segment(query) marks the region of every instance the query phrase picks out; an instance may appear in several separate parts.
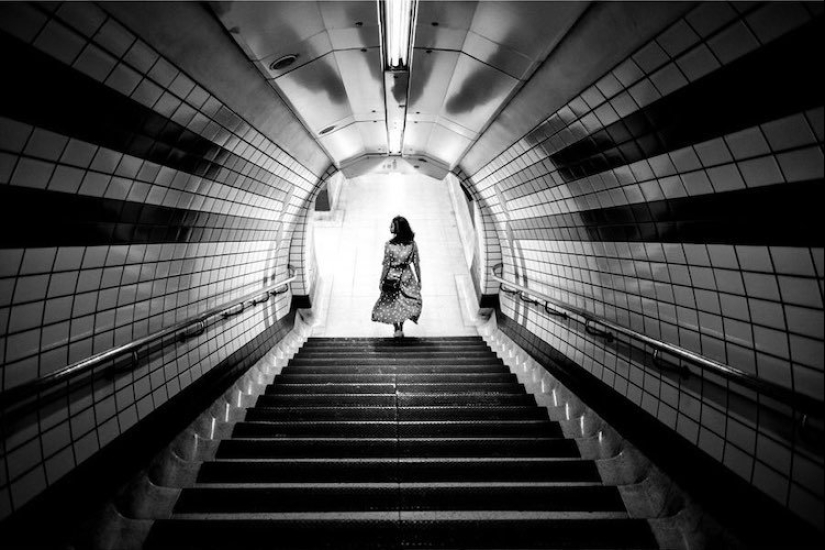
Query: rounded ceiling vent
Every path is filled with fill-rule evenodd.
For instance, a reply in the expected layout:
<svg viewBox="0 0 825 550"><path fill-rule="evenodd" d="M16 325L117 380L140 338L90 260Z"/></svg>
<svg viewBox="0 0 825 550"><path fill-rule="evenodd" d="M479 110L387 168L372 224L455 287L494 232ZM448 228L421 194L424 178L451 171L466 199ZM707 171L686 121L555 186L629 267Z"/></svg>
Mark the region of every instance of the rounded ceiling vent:
<svg viewBox="0 0 825 550"><path fill-rule="evenodd" d="M270 69L275 71L282 70L290 66L297 60L298 56L297 54L287 54L277 59L270 64Z"/></svg>
<svg viewBox="0 0 825 550"><path fill-rule="evenodd" d="M334 124L323 129L319 132L320 135L324 135L334 130L336 126Z"/></svg>

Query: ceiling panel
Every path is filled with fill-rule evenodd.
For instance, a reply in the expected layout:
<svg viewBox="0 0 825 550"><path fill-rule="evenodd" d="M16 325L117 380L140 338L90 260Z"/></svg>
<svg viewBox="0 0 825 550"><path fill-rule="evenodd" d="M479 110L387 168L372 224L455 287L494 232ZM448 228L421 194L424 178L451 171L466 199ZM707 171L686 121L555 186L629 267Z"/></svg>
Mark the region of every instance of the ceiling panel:
<svg viewBox="0 0 825 550"><path fill-rule="evenodd" d="M547 2L525 1L509 1L505 2L479 2L471 28L471 31L507 48L533 58L541 56L554 32L559 27L567 28L571 17L576 18L587 6L588 2Z"/></svg>
<svg viewBox="0 0 825 550"><path fill-rule="evenodd" d="M374 48L363 52L359 50L343 50L334 52L349 102L356 118L363 120L370 120L378 118L379 114L384 112L384 106L380 53L380 49Z"/></svg>
<svg viewBox="0 0 825 550"><path fill-rule="evenodd" d="M437 116L435 122L447 129L452 131L469 139L473 139L477 136L477 132L468 129L450 120L443 117Z"/></svg>
<svg viewBox="0 0 825 550"><path fill-rule="evenodd" d="M374 48L380 46L380 38L378 24L378 10L376 1L327 1L318 3L324 23L334 48L338 50L347 49Z"/></svg>
<svg viewBox="0 0 825 550"><path fill-rule="evenodd" d="M414 40L415 48L428 49L460 50L462 46L473 19L477 4L475 1L426 1L419 2L418 17Z"/></svg>
<svg viewBox="0 0 825 550"><path fill-rule="evenodd" d="M354 178L369 173L380 171L382 167L388 160L387 156L379 155L370 155L368 154L355 159L340 163L340 168L343 174L348 178Z"/></svg>
<svg viewBox="0 0 825 550"><path fill-rule="evenodd" d="M466 55L461 55L458 60L440 115L478 133L484 128L518 83L516 79Z"/></svg>
<svg viewBox="0 0 825 550"><path fill-rule="evenodd" d="M359 128L358 123L354 123L319 137L319 141L334 158L344 160L356 157L365 154L366 152Z"/></svg>
<svg viewBox="0 0 825 550"><path fill-rule="evenodd" d="M324 32L315 35L301 42L288 45L272 54L259 60L253 61L267 78L276 78L295 70L331 52L332 48L329 35ZM270 68L273 62L288 54L297 55L295 62L287 67L282 69L276 69Z"/></svg>
<svg viewBox="0 0 825 550"><path fill-rule="evenodd" d="M471 140L463 136L445 128L438 124L434 124L427 147L427 154L432 157L440 160L449 166L453 166L471 143Z"/></svg>
<svg viewBox="0 0 825 550"><path fill-rule="evenodd" d="M467 36L464 46L464 52L476 59L500 70L517 79L523 78L533 67L535 60L524 54L508 47L496 43L480 35L470 32Z"/></svg>
<svg viewBox="0 0 825 550"><path fill-rule="evenodd" d="M325 32L324 20L316 2L286 1L282 2L214 2L210 4L230 34L243 37L241 44L250 58L257 59L288 52L289 48L319 33Z"/></svg>
<svg viewBox="0 0 825 550"><path fill-rule="evenodd" d="M378 152L385 153L387 150L387 140L385 126L387 121L383 120L370 121L356 122L360 135L366 151L371 152Z"/></svg>
<svg viewBox="0 0 825 550"><path fill-rule="evenodd" d="M278 88L303 118L312 133L317 134L323 129L352 115L346 89L343 83L334 54L329 54L274 80Z"/></svg>
<svg viewBox="0 0 825 550"><path fill-rule="evenodd" d="M433 115L441 111L453 72L460 56L460 52L448 51L434 51L428 55L424 50L416 49L413 58L414 67L411 74L408 106L408 114L429 113Z"/></svg>
<svg viewBox="0 0 825 550"><path fill-rule="evenodd" d="M427 146L432 129L434 125L432 122L408 122L405 129L404 142L404 154L425 154L427 151Z"/></svg>

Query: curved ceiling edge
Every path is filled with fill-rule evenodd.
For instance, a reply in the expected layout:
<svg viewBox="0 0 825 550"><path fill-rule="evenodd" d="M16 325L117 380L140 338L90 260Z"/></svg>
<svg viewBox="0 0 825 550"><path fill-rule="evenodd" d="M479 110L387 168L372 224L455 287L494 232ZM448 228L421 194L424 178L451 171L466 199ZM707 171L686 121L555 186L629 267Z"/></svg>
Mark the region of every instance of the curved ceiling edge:
<svg viewBox="0 0 825 550"><path fill-rule="evenodd" d="M227 36L226 31L202 3L190 2L103 2L101 6L144 40L182 68L195 80L317 176L324 173L331 161L285 103L250 64L236 44Z"/></svg>
<svg viewBox="0 0 825 550"><path fill-rule="evenodd" d="M396 174L409 175L414 174L428 176L440 181L445 178L450 171L449 166L442 161L425 154L419 154L401 157L397 155L389 156L378 154L365 154L349 159L341 164L340 170L348 179L368 174Z"/></svg>
<svg viewBox="0 0 825 550"><path fill-rule="evenodd" d="M597 79L664 28L687 12L695 3L689 2L609 2L593 4L580 18L532 77L500 112L482 135L469 149L458 164L466 174L474 174Z"/></svg>

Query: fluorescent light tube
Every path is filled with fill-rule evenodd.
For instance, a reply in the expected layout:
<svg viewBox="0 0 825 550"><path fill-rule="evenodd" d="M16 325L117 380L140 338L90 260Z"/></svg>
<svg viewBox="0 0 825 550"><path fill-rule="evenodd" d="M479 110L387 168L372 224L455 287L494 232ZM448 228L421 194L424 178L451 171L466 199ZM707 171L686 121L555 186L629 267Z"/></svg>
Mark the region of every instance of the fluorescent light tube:
<svg viewBox="0 0 825 550"><path fill-rule="evenodd" d="M407 67L412 31L412 20L415 0L384 0L384 28L385 32L387 64L392 69Z"/></svg>

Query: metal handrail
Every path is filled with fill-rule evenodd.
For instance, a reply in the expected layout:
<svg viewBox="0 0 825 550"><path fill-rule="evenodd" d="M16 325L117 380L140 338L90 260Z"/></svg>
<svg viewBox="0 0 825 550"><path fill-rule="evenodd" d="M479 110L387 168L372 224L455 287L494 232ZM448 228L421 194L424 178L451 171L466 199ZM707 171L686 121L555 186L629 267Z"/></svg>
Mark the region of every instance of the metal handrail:
<svg viewBox="0 0 825 550"><path fill-rule="evenodd" d="M497 270L503 268L503 262L492 266L492 278L500 283L500 289L511 295L517 294L523 301L526 295L545 302L545 309L549 310L548 306L552 306L557 316L566 315L569 320L578 317L589 334L602 337L612 341L614 336L610 331L623 335L656 349L654 365L658 365L661 358L660 353L664 352L746 387L781 401L806 415L812 415L822 419L825 409L825 403L807 395L796 392L790 389L676 345L656 339L603 318L582 309L573 306L522 285L505 280ZM594 323L608 330L600 330L594 327ZM535 303L534 299L527 303Z"/></svg>
<svg viewBox="0 0 825 550"><path fill-rule="evenodd" d="M207 322L219 317L224 318L237 314L245 310L247 304L254 305L267 301L269 296L282 294L289 289L289 284L296 279L294 267L288 265L288 278L218 306L179 322L171 326L125 344L111 348L69 365L63 368L34 380L19 385L0 393L0 406L6 407L88 371L95 367L131 352L135 358L139 348L178 333L181 340L196 336L204 331ZM194 325L199 325L196 331L189 331ZM266 295L266 299L261 298Z"/></svg>

